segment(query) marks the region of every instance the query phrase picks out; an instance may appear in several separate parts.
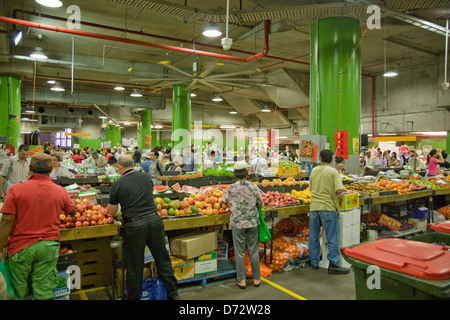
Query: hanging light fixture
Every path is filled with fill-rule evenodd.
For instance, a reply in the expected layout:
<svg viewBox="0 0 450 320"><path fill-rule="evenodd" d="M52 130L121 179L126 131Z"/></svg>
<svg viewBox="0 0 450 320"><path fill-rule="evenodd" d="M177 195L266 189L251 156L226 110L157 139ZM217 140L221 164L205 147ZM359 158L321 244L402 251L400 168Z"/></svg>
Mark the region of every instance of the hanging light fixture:
<svg viewBox="0 0 450 320"><path fill-rule="evenodd" d="M196 94L193 90L190 94L191 97L196 97Z"/></svg>
<svg viewBox="0 0 450 320"><path fill-rule="evenodd" d="M62 87L61 83L57 81L56 81L54 85L50 88L50 90L58 92L62 92L65 91L64 87Z"/></svg>
<svg viewBox="0 0 450 320"><path fill-rule="evenodd" d="M398 73L393 69L395 68L389 67L386 72L386 73L383 74L384 77L394 77L398 75Z"/></svg>
<svg viewBox="0 0 450 320"><path fill-rule="evenodd" d="M55 8L60 7L64 4L59 0L34 0L38 3L44 6L49 7Z"/></svg>
<svg viewBox="0 0 450 320"><path fill-rule="evenodd" d="M238 112L234 109L233 109L228 113L233 114L238 114Z"/></svg>
<svg viewBox="0 0 450 320"><path fill-rule="evenodd" d="M271 112L271 110L266 104L261 111L262 112Z"/></svg>
<svg viewBox="0 0 450 320"><path fill-rule="evenodd" d="M142 95L137 88L134 88L132 93L129 95L132 97L142 97Z"/></svg>
<svg viewBox="0 0 450 320"><path fill-rule="evenodd" d="M222 33L220 30L219 30L216 22L209 22L207 28L203 31L203 35L207 37L217 37L223 34Z"/></svg>
<svg viewBox="0 0 450 320"><path fill-rule="evenodd" d="M115 85L114 90L118 91L122 91L126 89L122 86L116 86Z"/></svg>
<svg viewBox="0 0 450 320"><path fill-rule="evenodd" d="M220 102L223 101L222 96L221 98L220 94L216 93L212 99L212 101L216 102Z"/></svg>
<svg viewBox="0 0 450 320"><path fill-rule="evenodd" d="M36 47L34 51L30 54L30 58L31 57L35 59L42 59L40 60L48 59L47 55L44 53L41 47Z"/></svg>

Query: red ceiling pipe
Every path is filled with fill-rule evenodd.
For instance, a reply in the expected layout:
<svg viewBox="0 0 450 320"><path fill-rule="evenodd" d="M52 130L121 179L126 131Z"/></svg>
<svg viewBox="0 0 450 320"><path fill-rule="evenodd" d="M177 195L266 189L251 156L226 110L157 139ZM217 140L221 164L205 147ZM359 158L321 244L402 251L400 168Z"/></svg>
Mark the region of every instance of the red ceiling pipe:
<svg viewBox="0 0 450 320"><path fill-rule="evenodd" d="M161 49L177 51L183 52L191 54L195 54L209 56L217 58L224 59L232 60L242 62L247 62L247 58L240 58L232 56L197 50L190 49L158 44L129 39L124 39L119 37L111 36L71 29L41 24L22 20L5 17L0 17L0 21L2 22L20 25L52 31L65 33L111 41L115 41L124 43L157 48ZM256 56L261 56L265 53L263 52L254 56L249 57L251 61Z"/></svg>
<svg viewBox="0 0 450 320"><path fill-rule="evenodd" d="M17 13L19 13L36 16L44 18L56 20L61 21L67 21L67 18L58 17L56 16L38 13L36 12L19 9L15 9L13 12L13 18L17 18ZM142 36L157 38L159 39L184 43L188 41L180 39L148 33L137 31L130 30L126 30L126 33ZM120 32L124 32L124 29L115 27L80 21L81 25L84 25L97 28ZM300 61L267 55L267 51L264 57L272 59L280 60L286 62L308 65L310 63ZM235 49L231 49L228 51L232 52L246 54L254 54L254 53L246 51ZM219 46L208 44L202 44L201 46L206 47L223 50L223 47ZM268 43L268 31L265 30L265 39L267 36L267 45ZM265 45L266 48L266 42Z"/></svg>

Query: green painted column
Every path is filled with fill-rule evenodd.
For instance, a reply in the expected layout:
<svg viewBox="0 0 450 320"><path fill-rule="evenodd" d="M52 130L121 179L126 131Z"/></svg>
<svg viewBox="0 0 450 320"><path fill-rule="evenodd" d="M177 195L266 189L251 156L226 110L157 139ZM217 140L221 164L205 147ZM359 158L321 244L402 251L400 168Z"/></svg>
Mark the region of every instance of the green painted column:
<svg viewBox="0 0 450 320"><path fill-rule="evenodd" d="M450 131L447 131L446 142L446 149L445 149L447 154L449 154L450 152ZM450 162L450 158L446 158L448 159L446 160Z"/></svg>
<svg viewBox="0 0 450 320"><path fill-rule="evenodd" d="M173 150L182 150L185 146L189 146L191 143L191 101L190 90L185 90L186 85L174 85L173 88L172 120L172 140Z"/></svg>
<svg viewBox="0 0 450 320"><path fill-rule="evenodd" d="M20 129L21 107L21 82L19 78L8 76L0 76L0 136L7 136L7 143L17 149L19 147L17 144L17 139L20 138Z"/></svg>
<svg viewBox="0 0 450 320"><path fill-rule="evenodd" d="M360 25L358 21L349 17L331 17L318 20L311 25L311 43L310 112L310 134L326 135L331 150L335 153L335 130L348 130L348 155L357 155L352 146L354 137L359 141L360 133L361 78L361 46L356 51L360 38Z"/></svg>
<svg viewBox="0 0 450 320"><path fill-rule="evenodd" d="M151 128L152 122L152 109L142 112L141 117L141 121L142 125L141 127L141 131L138 135L138 147L141 149L150 149L154 147L158 146L157 135L157 134L156 130L152 130ZM148 144L148 139L145 137L150 136L151 138L150 144Z"/></svg>
<svg viewBox="0 0 450 320"><path fill-rule="evenodd" d="M110 141L111 141L111 145L112 149L114 147L120 146L122 145L121 134L121 130L120 128L115 126L116 125L111 125L105 128L105 140Z"/></svg>

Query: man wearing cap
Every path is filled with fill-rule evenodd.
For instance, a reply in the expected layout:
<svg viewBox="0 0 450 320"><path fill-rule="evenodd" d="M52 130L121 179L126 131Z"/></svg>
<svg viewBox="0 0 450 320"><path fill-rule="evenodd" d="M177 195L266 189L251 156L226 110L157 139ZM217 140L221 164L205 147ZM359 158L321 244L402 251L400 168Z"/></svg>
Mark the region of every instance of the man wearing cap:
<svg viewBox="0 0 450 320"><path fill-rule="evenodd" d="M141 171L146 172L144 173L149 173L150 167L153 161L151 159L151 152L152 151L148 150L143 154L144 161L141 164Z"/></svg>
<svg viewBox="0 0 450 320"><path fill-rule="evenodd" d="M99 154L98 154L96 150L94 150L91 152L91 156L86 160L86 165L90 166L94 166L97 168L101 168L106 167L106 166L108 163L103 155Z"/></svg>
<svg viewBox="0 0 450 320"><path fill-rule="evenodd" d="M28 285L28 279L31 278L31 284L34 297L38 300L45 300L54 298L54 292L57 270L56 266L59 255L60 216L62 213L72 215L76 213L77 208L64 188L55 184L49 176L52 169L52 158L44 153L38 153L31 158L29 169L31 176L28 181L12 186L8 192L1 210L3 214L0 226L0 260L5 244L7 248L7 254L10 271L11 283L15 293L15 299L20 300L24 299Z"/></svg>
<svg viewBox="0 0 450 320"><path fill-rule="evenodd" d="M247 248L249 253L253 282L254 286L260 286L260 278L259 255L258 247L259 245L258 235L259 215L258 207L263 205L263 201L258 187L246 180L248 173L246 163L239 161L234 166L234 175L237 181L228 187L223 197L223 201L228 203L231 212L230 219L230 223L232 227L232 233L234 248L238 286L243 290L246 285L245 254Z"/></svg>
<svg viewBox="0 0 450 320"><path fill-rule="evenodd" d="M119 203L121 208L124 225L123 230L123 254L127 272L126 277L127 300L139 300L141 291L143 275L145 246L148 246L154 258L158 273L166 288L169 299L179 299L177 283L171 263L170 257L165 245L164 226L162 219L158 214L153 195L153 185L150 174L135 171L132 156L124 155L118 159L118 167L121 177L111 185L109 203L107 207L109 213L113 216L117 215Z"/></svg>

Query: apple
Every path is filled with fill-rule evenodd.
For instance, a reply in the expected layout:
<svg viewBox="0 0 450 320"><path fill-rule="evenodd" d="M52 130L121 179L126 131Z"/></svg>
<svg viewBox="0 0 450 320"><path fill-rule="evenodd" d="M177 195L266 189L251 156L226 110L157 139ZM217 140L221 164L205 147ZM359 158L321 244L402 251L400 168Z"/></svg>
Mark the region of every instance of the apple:
<svg viewBox="0 0 450 320"><path fill-rule="evenodd" d="M82 222L82 226L85 226L83 227L88 226L90 225L90 222L86 220Z"/></svg>
<svg viewBox="0 0 450 320"><path fill-rule="evenodd" d="M94 206L92 203L88 203L87 202L86 207L88 210L92 210Z"/></svg>
<svg viewBox="0 0 450 320"><path fill-rule="evenodd" d="M199 201L196 201L195 204L196 207L200 209L203 209L204 207L204 203Z"/></svg>
<svg viewBox="0 0 450 320"><path fill-rule="evenodd" d="M166 209L164 209L160 211L160 216L164 217L168 215L168 213Z"/></svg>
<svg viewBox="0 0 450 320"><path fill-rule="evenodd" d="M66 217L66 215L65 214L61 214L60 217L60 221L65 221Z"/></svg>
<svg viewBox="0 0 450 320"><path fill-rule="evenodd" d="M91 226L97 225L97 222L93 220L91 220L90 223Z"/></svg>
<svg viewBox="0 0 450 320"><path fill-rule="evenodd" d="M210 197L212 198L209 198L209 202L212 206L213 205L217 202L217 199L214 197Z"/></svg>
<svg viewBox="0 0 450 320"><path fill-rule="evenodd" d="M161 211L162 209L162 205L161 204L157 204L157 211Z"/></svg>
<svg viewBox="0 0 450 320"><path fill-rule="evenodd" d="M99 216L96 214L92 214L91 219L91 221L98 221L99 220Z"/></svg>
<svg viewBox="0 0 450 320"><path fill-rule="evenodd" d="M189 197L187 201L190 206L191 206L195 204L195 199L191 198L190 199Z"/></svg>
<svg viewBox="0 0 450 320"><path fill-rule="evenodd" d="M212 214L214 215L218 215L219 214L219 210L217 209L212 209Z"/></svg>
<svg viewBox="0 0 450 320"><path fill-rule="evenodd" d="M82 222L80 221L76 221L75 223L75 227L81 227L82 226Z"/></svg>
<svg viewBox="0 0 450 320"><path fill-rule="evenodd" d="M73 218L70 216L66 216L66 220L65 218L66 223L69 223L73 222Z"/></svg>
<svg viewBox="0 0 450 320"><path fill-rule="evenodd" d="M213 206L214 209L220 209L221 205L221 203L220 205L217 201Z"/></svg>
<svg viewBox="0 0 450 320"><path fill-rule="evenodd" d="M212 209L211 208L207 208L209 209L206 209L206 215L212 215L213 213Z"/></svg>
<svg viewBox="0 0 450 320"><path fill-rule="evenodd" d="M74 253L74 250L70 249L66 251L65 254L70 254Z"/></svg>
<svg viewBox="0 0 450 320"><path fill-rule="evenodd" d="M66 228L66 225L64 224L60 224L60 228Z"/></svg>

